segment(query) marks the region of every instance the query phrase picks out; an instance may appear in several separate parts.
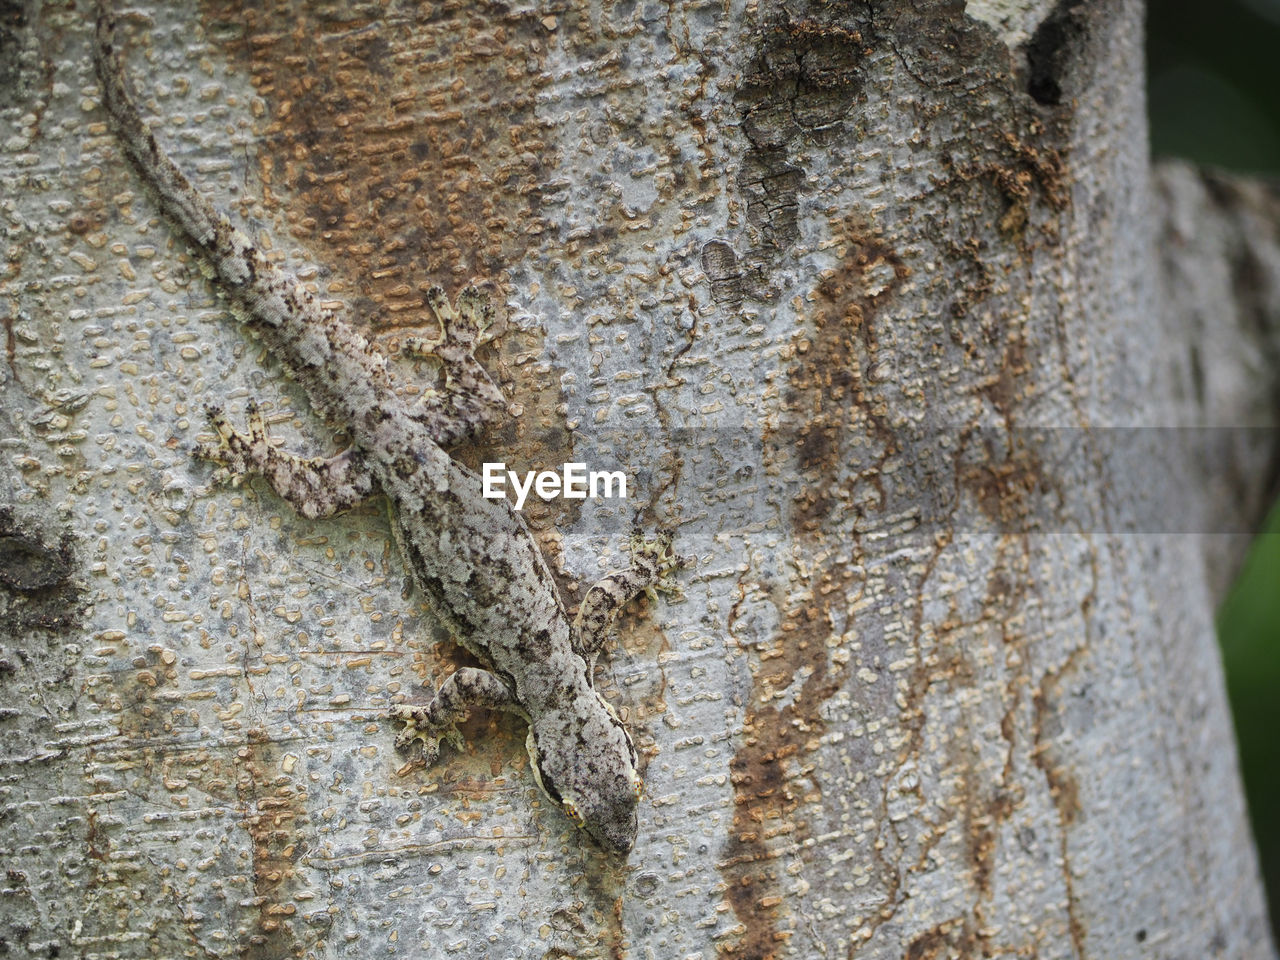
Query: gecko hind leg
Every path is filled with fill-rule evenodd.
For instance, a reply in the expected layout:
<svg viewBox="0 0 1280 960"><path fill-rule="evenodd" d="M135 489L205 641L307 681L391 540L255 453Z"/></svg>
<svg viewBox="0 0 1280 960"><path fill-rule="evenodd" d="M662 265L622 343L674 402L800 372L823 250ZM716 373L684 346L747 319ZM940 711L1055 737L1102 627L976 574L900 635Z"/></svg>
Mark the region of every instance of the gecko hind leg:
<svg viewBox="0 0 1280 960"><path fill-rule="evenodd" d="M457 670L446 679L430 702L425 705L399 705L391 709L391 719L405 722L405 728L398 734L395 744L398 750L409 750L417 741L421 741L421 751L399 772L403 773L413 766L430 766L438 760L441 740L447 742L457 750L462 750L462 737L454 724L466 717L472 707L483 707L523 713L509 687L496 675L480 668L466 667Z"/></svg>
<svg viewBox="0 0 1280 960"><path fill-rule="evenodd" d="M402 353L439 362L443 371L443 381L440 389L429 389L423 395L414 414L425 419L439 443L448 446L470 436L504 409L505 399L500 389L474 355L475 348L488 340L493 318L493 309L489 296L476 286L468 286L460 292L454 303L450 303L444 291L438 286L426 291L427 302L440 325L441 335L438 339L410 338L402 345Z"/></svg>
<svg viewBox="0 0 1280 960"><path fill-rule="evenodd" d="M376 484L358 451L350 449L331 458L304 458L285 453L271 445L261 413L255 403L248 406L249 433L245 434L234 429L220 408L212 405L206 409L211 424L218 433L217 442L198 442L195 452L199 457L220 464L214 479L219 482L229 480L237 487L247 476L262 475L274 490L303 516L309 519L325 518L353 507L377 492Z"/></svg>
<svg viewBox="0 0 1280 960"><path fill-rule="evenodd" d="M670 594L679 594L679 588L672 577L676 570L692 565L692 558L671 554L672 536L663 531L651 539L636 531L630 541L631 564L628 569L611 572L591 586L584 597L574 622L572 635L574 648L592 667L596 656L608 637L614 618L623 607L642 592L653 598L658 591Z"/></svg>

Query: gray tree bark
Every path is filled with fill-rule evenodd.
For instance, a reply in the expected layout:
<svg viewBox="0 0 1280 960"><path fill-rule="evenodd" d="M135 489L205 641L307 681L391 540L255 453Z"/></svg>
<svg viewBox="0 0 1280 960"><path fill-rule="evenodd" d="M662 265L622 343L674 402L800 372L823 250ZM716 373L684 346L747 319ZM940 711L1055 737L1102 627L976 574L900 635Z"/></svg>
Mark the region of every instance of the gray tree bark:
<svg viewBox="0 0 1280 960"><path fill-rule="evenodd" d="M142 103L177 163L386 347L424 324L423 289L484 277L504 291L510 328L490 359L512 398L512 421L460 456L532 467L576 460L629 471L632 500L540 505L528 513L572 598L620 556L631 521L679 523L678 548L699 558L682 600L631 612L597 681L635 730L648 784L637 847L625 865L602 855L535 791L517 722L483 715L467 723L467 750L401 778L382 711L464 661L404 583L381 506L320 522L299 520L263 486L220 487L190 454L206 402L261 402L290 450L330 452L332 433L231 320L125 165L97 104L86 7L0 3L0 210L6 236L0 538L0 731L0 956L181 957L1168 957L1273 955L1243 804L1212 622L1213 606L1271 490L1280 292L1275 199L1260 188L1171 167L1154 179L1147 159L1139 5L722 2L414 3L131 4L124 25Z"/></svg>

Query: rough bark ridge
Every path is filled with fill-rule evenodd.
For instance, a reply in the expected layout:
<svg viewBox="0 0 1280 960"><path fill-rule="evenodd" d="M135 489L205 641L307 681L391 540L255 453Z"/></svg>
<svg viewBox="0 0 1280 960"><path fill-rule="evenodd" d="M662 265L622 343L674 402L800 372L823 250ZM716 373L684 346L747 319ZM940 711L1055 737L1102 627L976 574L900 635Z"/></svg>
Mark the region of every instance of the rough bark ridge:
<svg viewBox="0 0 1280 960"><path fill-rule="evenodd" d="M125 19L142 98L177 161L330 296L387 346L425 321L424 289L483 276L504 289L513 327L495 352L515 416L482 447L520 469L580 459L636 478L632 503L543 508L532 516L570 592L612 563L634 516L680 519L679 549L700 557L684 601L627 626L597 681L629 719L648 762L639 844L625 866L607 860L537 798L514 722L480 717L437 769L399 780L382 709L459 662L409 595L380 510L303 522L261 488L217 489L189 455L204 400L262 401L291 449L312 449L325 429L234 326L131 178L96 107L84 10L0 4L0 134L7 257L0 284L5 343L0 539L5 750L0 765L0 955L702 957L1271 956L1212 632L1211 596L1228 561L1185 533L1243 529L1264 497L1249 444L1232 464L1248 491L1228 516L1204 477L1203 448L1153 426L1271 425L1275 376L1229 379L1275 340L1272 292L1240 304L1241 351L1213 332L1200 258L1246 265L1221 276L1223 298L1277 275L1273 232L1241 258L1229 216L1209 241L1197 224L1218 193L1174 172L1153 193L1146 151L1138 5L975 5L976 21L957 3L569 3L551 10L490 3L204 3L190 10L139 2Z"/></svg>

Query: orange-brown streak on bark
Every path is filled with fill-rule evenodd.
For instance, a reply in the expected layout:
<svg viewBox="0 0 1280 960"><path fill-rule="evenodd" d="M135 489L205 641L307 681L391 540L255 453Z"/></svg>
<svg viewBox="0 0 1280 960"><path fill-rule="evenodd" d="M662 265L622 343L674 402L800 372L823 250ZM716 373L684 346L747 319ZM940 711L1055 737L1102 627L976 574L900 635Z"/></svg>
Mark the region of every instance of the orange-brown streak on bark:
<svg viewBox="0 0 1280 960"><path fill-rule="evenodd" d="M295 864L300 854L298 825L306 821L305 797L289 779L281 774L278 761L279 747L271 743L264 731L255 728L248 731L248 743L237 752L236 793L244 815L243 823L252 841L252 868L259 932L250 936L239 953L243 960L270 960L303 955L305 947L294 926L297 905L288 894L296 877Z"/></svg>
<svg viewBox="0 0 1280 960"><path fill-rule="evenodd" d="M1062 863L1062 872L1067 901L1068 926L1075 957L1084 960L1085 930L1077 909L1068 848L1068 831L1080 810L1079 787L1075 779L1058 756L1051 739L1047 739L1045 727L1057 711L1060 684L1064 675L1074 670L1077 662L1086 652L1086 647L1077 647L1060 666L1046 673L1033 694L1035 712L1033 726L1033 759L1045 776L1059 818L1059 852Z"/></svg>
<svg viewBox="0 0 1280 960"><path fill-rule="evenodd" d="M812 602L799 604L786 611L766 668L770 673L762 689L758 675L754 699L744 725L745 740L730 763L735 795L733 831L720 868L730 883L728 898L747 932L732 953L739 960L767 960L790 935L778 922L783 896L775 861L784 850L794 849L808 834L808 823L795 817L805 797L795 782L803 776L801 756L814 748L823 728L818 709L841 685L828 671L825 642L830 631L827 611L834 598L845 598L852 572L839 570L820 573L813 588ZM773 691L794 681L804 667L812 670L792 703L778 710L768 705Z"/></svg>
<svg viewBox="0 0 1280 960"><path fill-rule="evenodd" d="M884 416L883 403L861 372L877 368L879 347L871 318L909 277L910 271L890 248L861 229L853 217L832 226L844 240L843 268L817 288L818 318L812 343L800 341L801 360L789 372L788 410L797 426L796 464L802 476L820 476L825 482L812 483L795 505L794 518L805 535L816 533L845 507L832 499L849 479L839 476L843 438L855 430L867 431L881 443L880 456L857 477L880 489L880 470L885 460L897 450L897 442Z"/></svg>
<svg viewBox="0 0 1280 960"><path fill-rule="evenodd" d="M347 319L371 336L403 329L432 338L440 332L423 298L434 284L453 292L472 280L490 281L501 304L505 269L526 259L549 227L541 206L555 162L533 103L549 76L541 67L549 35L538 18L486 3L407 8L403 16L345 21L303 3L279 0L263 5L233 0L203 0L203 14L211 36L223 39L224 55L245 70L267 107L268 121L259 133L258 168L267 209L278 209L307 256L325 270L319 293L345 303ZM499 346L481 351L481 361L514 364L514 375L503 383L508 399L524 411L519 424L502 426L510 460L553 461L546 443L568 442L555 406L559 399L558 376L545 377L529 360L543 356L542 336L538 331L508 331ZM439 373L426 361L414 372L408 363L397 365L403 381L432 385Z"/></svg>
<svg viewBox="0 0 1280 960"><path fill-rule="evenodd" d="M456 287L476 275L495 279L511 263L523 258L545 224L539 219L539 199L549 161L541 123L533 114L534 93L548 80L540 65L547 33L533 14L511 14L492 4L461 5L442 12L426 4L420 13L365 21L338 20L303 4L279 0L264 6L231 0L205 0L205 19L216 36L229 36L226 54L245 68L270 112L258 160L266 188L280 182L291 198L286 216L296 237L306 242L333 272L364 318L419 320L427 315L421 292L432 283Z"/></svg>
<svg viewBox="0 0 1280 960"><path fill-rule="evenodd" d="M976 936L967 917L955 917L939 924L917 935L908 943L904 956L906 960L947 960L953 957L970 957L978 955L979 949Z"/></svg>
<svg viewBox="0 0 1280 960"><path fill-rule="evenodd" d="M833 548L833 539L849 535L853 511L842 496L845 437L856 428L884 432L860 373L865 354L874 359L875 344L869 318L909 273L888 248L859 232L851 221L835 224L845 240L844 268L818 286L813 339L804 341L797 362L789 371L782 431L764 438L769 456L805 477L807 491L798 494L790 509L797 549L808 561L796 566L813 571L803 583L776 589L782 620L773 647L762 652L744 725L744 740L730 765L736 800L733 831L720 868L730 885L728 897L746 932L731 954L739 960L763 960L772 956L792 933L782 927L784 892L775 859L810 835L801 808L805 798L796 781L808 775L802 757L817 746L824 727L819 708L842 686L842 671L830 671L825 647L833 629L831 610L847 608L862 583L848 564L820 560ZM773 707L774 693L794 683L809 671L790 705ZM886 285L881 277L887 269L892 280ZM872 483L879 467L868 472Z"/></svg>

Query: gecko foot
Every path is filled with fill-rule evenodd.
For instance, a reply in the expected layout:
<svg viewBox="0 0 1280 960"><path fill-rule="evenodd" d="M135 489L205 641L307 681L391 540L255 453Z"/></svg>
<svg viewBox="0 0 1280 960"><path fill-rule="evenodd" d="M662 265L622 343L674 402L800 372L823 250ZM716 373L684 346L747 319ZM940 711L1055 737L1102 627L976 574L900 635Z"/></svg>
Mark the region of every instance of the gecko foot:
<svg viewBox="0 0 1280 960"><path fill-rule="evenodd" d="M662 530L650 539L637 529L631 536L629 545L632 559L632 567L649 580L644 589L649 601L656 601L656 594L660 592L675 598L683 597L683 591L673 574L694 564L694 557L674 554L671 550L673 539L671 533Z"/></svg>
<svg viewBox="0 0 1280 960"><path fill-rule="evenodd" d="M239 486L245 478L262 469L256 466L265 459L265 451L270 448L264 421L256 403L248 404L249 435L242 434L233 427L220 406L211 404L205 407L206 417L218 435L218 441L198 441L194 451L197 456L220 465L214 476L215 483L230 481L233 486Z"/></svg>
<svg viewBox="0 0 1280 960"><path fill-rule="evenodd" d="M492 338L494 308L488 295L478 287L471 285L462 290L452 304L441 287L435 286L426 291L426 301L440 327L440 336L434 339L410 338L402 344L401 353L438 362L443 376L439 388L432 387L423 391L418 409L431 428L438 443L448 446L474 433L486 422L505 409L505 400L500 389L474 355L476 347Z"/></svg>
<svg viewBox="0 0 1280 960"><path fill-rule="evenodd" d="M220 408L212 405L206 408L207 415L218 436L217 442L198 442L194 451L197 456L218 463L213 479L216 484L230 480L233 486L240 486L248 476L261 475L278 494L290 503L301 515L310 519L324 518L352 508L376 492L375 481L358 450L350 449L328 458L304 458L281 451L271 444L263 417L255 403L248 406L248 434L235 430Z"/></svg>
<svg viewBox="0 0 1280 960"><path fill-rule="evenodd" d="M438 759L441 741L445 741L459 751L463 749L463 739L455 724L466 717L472 707L511 710L520 710L512 691L503 680L488 671L464 666L447 678L431 701L424 705L396 705L390 712L390 718L406 723L396 739L396 747L400 750L414 749L410 761L399 770L402 774L416 766L430 766Z"/></svg>
<svg viewBox="0 0 1280 960"><path fill-rule="evenodd" d="M406 723L404 729L397 735L395 746L398 751L411 751L410 760L405 769L420 766L430 767L438 760L442 740L459 752L465 747L463 737L452 722L442 727L432 723L426 716L427 707L423 706L400 705L393 708L390 715L393 720Z"/></svg>
<svg viewBox="0 0 1280 960"><path fill-rule="evenodd" d="M460 292L454 304L450 305L442 288L434 287L427 292L427 301L440 322L446 342L470 349L491 338L493 309L490 299L486 293L474 285L469 285Z"/></svg>
<svg viewBox="0 0 1280 960"><path fill-rule="evenodd" d="M433 286L425 293L426 301L440 327L440 336L433 339L418 337L406 338L400 350L410 356L441 359L447 363L450 358L445 355L461 350L468 356L480 345L492 339L493 319L493 307L488 295L478 287L470 284L460 292L452 304L441 287Z"/></svg>
<svg viewBox="0 0 1280 960"><path fill-rule="evenodd" d="M629 544L631 561L628 569L612 572L596 583L585 594L573 625L574 649L592 664L597 653L606 641L614 616L634 598L643 592L654 602L658 592L678 597L681 591L674 577L675 572L693 564L693 558L676 555L671 552L672 538L671 533L661 532L652 537L647 537L637 529L631 536Z"/></svg>

